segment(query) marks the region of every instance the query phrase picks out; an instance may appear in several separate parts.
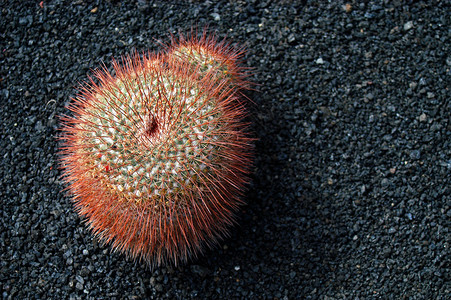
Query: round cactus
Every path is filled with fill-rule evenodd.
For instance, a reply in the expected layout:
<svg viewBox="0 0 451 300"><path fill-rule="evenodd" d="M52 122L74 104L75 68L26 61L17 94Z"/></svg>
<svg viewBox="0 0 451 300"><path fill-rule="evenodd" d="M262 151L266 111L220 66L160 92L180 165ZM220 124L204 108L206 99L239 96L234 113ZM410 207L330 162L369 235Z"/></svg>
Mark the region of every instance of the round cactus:
<svg viewBox="0 0 451 300"><path fill-rule="evenodd" d="M196 38L196 35L192 33L187 37L181 35L179 39L172 39L171 45L167 48L167 54L174 59L173 61L178 62L181 60L187 63L191 71L203 74L214 73L214 77L219 81L225 81L229 87L238 89L249 88L249 83L246 79L247 73L245 68L239 66L238 61L244 52L243 48L238 49L233 47L225 40L218 42L214 36L208 36L205 31L200 38Z"/></svg>
<svg viewBox="0 0 451 300"><path fill-rule="evenodd" d="M170 262L177 263L197 254L206 246L211 246L227 234L228 227L234 222L234 213L242 203L242 192L248 180L252 154L252 140L249 136L240 90L244 85L236 61L240 53L224 43L214 46L214 39L204 39L177 42L164 54L133 55L123 58L121 63L113 61L115 77L105 69L94 72L95 78L85 85L69 107L73 115L62 117L62 144L61 148L63 179L80 215L84 217L92 230L102 241L134 258L144 260L154 265ZM231 70L232 77L224 77L225 70ZM175 54L188 53L188 56Z"/></svg>

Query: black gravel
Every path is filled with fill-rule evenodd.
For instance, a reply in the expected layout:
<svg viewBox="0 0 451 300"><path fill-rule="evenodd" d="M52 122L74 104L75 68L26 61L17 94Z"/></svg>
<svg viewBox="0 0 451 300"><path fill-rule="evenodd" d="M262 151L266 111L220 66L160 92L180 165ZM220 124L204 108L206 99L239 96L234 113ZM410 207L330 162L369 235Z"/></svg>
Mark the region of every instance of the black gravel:
<svg viewBox="0 0 451 300"><path fill-rule="evenodd" d="M0 1L0 8L0 144L0 287L4 299L317 299L448 299L451 293L450 274L451 98L450 1L254 1L46 1L36 1ZM208 24L210 31L247 47L246 66L253 68L252 80L260 85L248 95L254 100L251 117L258 140L254 179L247 194L247 204L240 215L239 224L221 245L183 266L150 270L99 244L72 209L71 200L63 195L59 176L56 138L59 115L63 113L79 81L86 80L91 68L134 50L159 49L158 40L167 41L170 33L187 32L193 26L203 27Z"/></svg>

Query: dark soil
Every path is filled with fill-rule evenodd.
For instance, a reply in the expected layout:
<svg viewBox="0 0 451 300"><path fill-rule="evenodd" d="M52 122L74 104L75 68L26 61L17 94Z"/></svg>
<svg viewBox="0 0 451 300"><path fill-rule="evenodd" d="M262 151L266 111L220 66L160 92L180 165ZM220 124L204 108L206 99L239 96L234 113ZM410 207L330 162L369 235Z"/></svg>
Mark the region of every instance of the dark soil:
<svg viewBox="0 0 451 300"><path fill-rule="evenodd" d="M3 299L371 299L449 299L450 289L451 100L450 1L254 1L41 1L4 1L0 1L0 287ZM250 117L257 137L255 170L238 225L231 230L231 236L214 249L182 266L160 268L150 271L145 265L134 262L102 245L95 239L72 208L71 199L65 196L58 167L57 142L58 115L68 112L65 107L76 93L77 82L87 80L92 68L110 64L111 58L137 51L161 49L159 41L168 41L170 33L189 32L192 26L202 28L208 24L209 31L247 48L245 66L253 68L252 80L259 85L249 95L253 100Z"/></svg>

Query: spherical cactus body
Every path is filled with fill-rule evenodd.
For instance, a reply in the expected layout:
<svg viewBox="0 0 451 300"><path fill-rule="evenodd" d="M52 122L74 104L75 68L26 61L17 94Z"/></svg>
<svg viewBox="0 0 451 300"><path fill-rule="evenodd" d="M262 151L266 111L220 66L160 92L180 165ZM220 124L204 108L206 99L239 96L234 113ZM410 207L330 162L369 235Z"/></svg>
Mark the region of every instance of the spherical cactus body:
<svg viewBox="0 0 451 300"><path fill-rule="evenodd" d="M134 55L123 58L121 62L113 61L114 76L104 68L94 73L95 78L82 86L80 92L69 107L72 115L62 117L61 140L61 164L64 180L77 210L100 240L135 259L144 260L153 266L171 262L177 264L213 245L226 235L236 212L242 203L242 194L247 183L252 160L252 141L245 122L246 112L241 91L245 86L244 74L236 64L241 52L226 44L215 45L215 39L207 38L186 40L182 38L174 43L162 54Z"/></svg>
<svg viewBox="0 0 451 300"><path fill-rule="evenodd" d="M211 72L218 81L225 81L228 87L235 89L245 89L249 88L249 82L245 79L248 75L245 68L241 67L238 63L239 58L243 55L243 48L239 49L232 47L225 39L218 43L215 38L207 35L204 30L204 34L198 39L192 34L187 38L181 35L180 39L172 39L171 47L168 47L168 55L176 62L183 61L189 65L191 72L197 72L204 75Z"/></svg>

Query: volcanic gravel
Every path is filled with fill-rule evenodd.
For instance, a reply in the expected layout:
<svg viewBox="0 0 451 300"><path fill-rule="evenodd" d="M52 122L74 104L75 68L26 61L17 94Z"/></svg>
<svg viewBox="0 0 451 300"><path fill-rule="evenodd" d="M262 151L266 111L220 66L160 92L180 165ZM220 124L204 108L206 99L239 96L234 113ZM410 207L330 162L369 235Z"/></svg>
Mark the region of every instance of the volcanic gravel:
<svg viewBox="0 0 451 300"><path fill-rule="evenodd" d="M450 36L451 6L449 1L239 1L4 1L0 1L0 160L0 286L3 299L450 299L450 200L451 172L450 71L451 65ZM248 107L257 143L253 180L246 194L247 205L240 212L237 225L219 246L181 266L169 266L150 270L146 265L131 261L100 243L89 231L73 209L71 199L64 194L58 163L58 116L67 112L65 107L76 93L76 86L104 62L110 70L111 58L138 51L161 50L160 41L167 42L172 34L190 31L193 26L201 30L208 25L208 31L247 48L244 66L252 68L251 80L258 85L247 95L255 102Z"/></svg>

